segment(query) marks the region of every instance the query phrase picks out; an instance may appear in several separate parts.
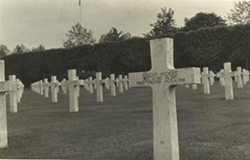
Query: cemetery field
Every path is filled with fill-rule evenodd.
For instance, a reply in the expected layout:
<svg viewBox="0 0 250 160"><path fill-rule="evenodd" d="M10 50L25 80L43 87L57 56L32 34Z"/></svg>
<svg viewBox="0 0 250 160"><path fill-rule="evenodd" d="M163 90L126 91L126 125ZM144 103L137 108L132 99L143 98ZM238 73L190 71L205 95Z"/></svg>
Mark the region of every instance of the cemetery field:
<svg viewBox="0 0 250 160"><path fill-rule="evenodd" d="M69 113L68 96L59 91L58 103L51 103L51 98L46 98L28 89L25 90L22 101L19 105L19 113L7 114L9 146L4 149L0 149L0 159L73 159L96 160L153 160L152 95L151 88L145 88L133 88L123 93L117 93L117 97L111 97L109 90L104 89L104 102L100 103L96 103L96 95L88 93L85 89L81 88L81 94L79 98L79 104L80 112L74 113ZM180 151L180 160L250 160L250 85L245 85L243 89L237 89L234 83L234 91L235 99L227 101L224 98L224 89L217 81L214 86L211 86L211 95L204 95L202 86L198 84L198 90L194 90L178 86L176 92L178 124Z"/></svg>

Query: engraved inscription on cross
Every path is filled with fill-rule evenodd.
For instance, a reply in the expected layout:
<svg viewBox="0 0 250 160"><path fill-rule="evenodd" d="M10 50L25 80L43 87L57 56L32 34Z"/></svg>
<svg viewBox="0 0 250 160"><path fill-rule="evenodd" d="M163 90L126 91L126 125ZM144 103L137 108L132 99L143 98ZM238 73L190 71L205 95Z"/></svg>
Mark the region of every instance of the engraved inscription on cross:
<svg viewBox="0 0 250 160"><path fill-rule="evenodd" d="M173 60L173 40L169 38L165 38L161 39L150 40L151 60L152 68L149 72L131 73L129 75L129 86L134 87L151 86L153 93L153 130L154 160L179 160L179 147L178 140L177 117L176 109L175 88L177 85L186 84L191 84L200 83L200 68L194 68L174 69Z"/></svg>

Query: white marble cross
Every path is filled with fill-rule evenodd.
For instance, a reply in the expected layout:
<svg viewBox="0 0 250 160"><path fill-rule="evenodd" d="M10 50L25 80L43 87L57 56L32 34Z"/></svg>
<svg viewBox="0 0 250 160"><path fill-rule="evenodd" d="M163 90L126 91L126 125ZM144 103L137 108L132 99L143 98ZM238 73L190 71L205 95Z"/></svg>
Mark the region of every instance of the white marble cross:
<svg viewBox="0 0 250 160"><path fill-rule="evenodd" d="M97 102L103 102L103 87L102 82L103 84L102 77L102 73L101 72L97 72L96 75L95 85L96 87L96 92Z"/></svg>
<svg viewBox="0 0 250 160"><path fill-rule="evenodd" d="M63 92L63 94L67 94L67 92L66 79L64 77L61 82L61 88Z"/></svg>
<svg viewBox="0 0 250 160"><path fill-rule="evenodd" d="M241 67L237 67L237 71L235 73L235 79L237 79L237 88L243 88L242 75L242 71L241 73L242 69Z"/></svg>
<svg viewBox="0 0 250 160"><path fill-rule="evenodd" d="M9 75L9 82L10 88L13 90L9 92L10 104L10 113L16 113L18 112L17 101L18 103L17 90L17 83L16 76L14 75Z"/></svg>
<svg viewBox="0 0 250 160"><path fill-rule="evenodd" d="M203 67L203 71L201 75L202 79L203 86L204 92L204 94L210 94L210 88L209 77L211 76L208 71L209 70L208 67Z"/></svg>
<svg viewBox="0 0 250 160"><path fill-rule="evenodd" d="M128 76L124 76L123 82L124 84L124 89L127 90L128 90L129 86L128 88Z"/></svg>
<svg viewBox="0 0 250 160"><path fill-rule="evenodd" d="M44 85L42 80L39 81L39 85L40 93L38 94L43 95L44 93Z"/></svg>
<svg viewBox="0 0 250 160"><path fill-rule="evenodd" d="M18 80L17 78L17 91L18 89L17 94L18 100L17 98L19 104L21 101L22 96L24 91L24 85L19 78Z"/></svg>
<svg viewBox="0 0 250 160"><path fill-rule="evenodd" d="M242 72L243 79L243 83L244 85L248 83L247 82L249 81L249 74L247 70L245 69L243 69Z"/></svg>
<svg viewBox="0 0 250 160"><path fill-rule="evenodd" d="M44 97L47 98L49 97L49 88L50 86L47 78L44 78L43 82L44 86Z"/></svg>
<svg viewBox="0 0 250 160"><path fill-rule="evenodd" d="M87 91L89 91L89 80L87 78L84 82L84 86Z"/></svg>
<svg viewBox="0 0 250 160"><path fill-rule="evenodd" d="M122 93L123 93L123 79L122 75L120 75L118 76L119 82L119 92Z"/></svg>
<svg viewBox="0 0 250 160"><path fill-rule="evenodd" d="M154 156L154 160L179 160L179 148L178 137L176 105L175 92L175 88L177 85L186 84L200 83L200 68L192 68L174 69L173 58L173 40L169 38L163 38L161 39L150 40L151 60L152 67L151 70L147 72L131 73L129 75L129 83L131 87L136 87L151 86L153 93L153 126Z"/></svg>
<svg viewBox="0 0 250 160"><path fill-rule="evenodd" d="M110 77L110 79L108 81L110 86L111 96L116 96L116 91L115 82L116 82L115 78L115 74L111 74Z"/></svg>
<svg viewBox="0 0 250 160"><path fill-rule="evenodd" d="M228 100L233 100L234 98L233 92L233 88L232 77L234 76L234 72L231 71L231 64L230 62L226 62L225 64L224 62L224 72L217 73L220 75L218 75L219 77L224 79L225 81L225 99Z"/></svg>
<svg viewBox="0 0 250 160"><path fill-rule="evenodd" d="M53 102L58 102L58 94L57 96L59 84L57 80L56 76L51 76L51 84L50 82L51 91L52 95L51 93L52 101Z"/></svg>
<svg viewBox="0 0 250 160"><path fill-rule="evenodd" d="M84 84L83 80L79 80L79 79L76 75L76 70L74 69L70 69L72 70L68 70L68 78L69 80L65 82L67 84L64 84L68 87L69 95L69 108L70 112L77 112L79 111L79 107L78 102L79 92L78 88L80 85L84 85Z"/></svg>
<svg viewBox="0 0 250 160"><path fill-rule="evenodd" d="M215 78L215 75L213 71L209 71L210 76L209 79L210 85L213 85L215 81L214 76Z"/></svg>
<svg viewBox="0 0 250 160"><path fill-rule="evenodd" d="M219 76L224 74L224 69L220 69L220 73L219 71L216 75L219 79L221 86L225 86L225 80L223 76L221 76L223 77Z"/></svg>
<svg viewBox="0 0 250 160"><path fill-rule="evenodd" d="M2 60L0 60L0 148L4 148L8 146L8 142L7 125L7 118L6 101L6 93L10 91L11 91L11 89L10 85L8 81L5 81L5 72L4 61Z"/></svg>
<svg viewBox="0 0 250 160"><path fill-rule="evenodd" d="M93 88L93 78L91 77L89 77L89 91L90 93L94 93Z"/></svg>

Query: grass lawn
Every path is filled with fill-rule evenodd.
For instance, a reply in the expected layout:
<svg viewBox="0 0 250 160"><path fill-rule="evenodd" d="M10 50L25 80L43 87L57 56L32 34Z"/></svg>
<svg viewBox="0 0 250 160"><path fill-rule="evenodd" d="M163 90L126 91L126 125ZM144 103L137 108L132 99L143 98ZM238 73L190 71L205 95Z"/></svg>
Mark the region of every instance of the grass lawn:
<svg viewBox="0 0 250 160"><path fill-rule="evenodd" d="M0 158L5 159L70 159L96 160L153 160L152 121L152 94L150 88L134 88L122 93L117 93L117 97L111 97L109 91L104 88L104 102L100 103L96 102L95 94L91 94L82 88L80 99L79 97L80 112L76 113L69 113L68 100L68 95L59 94L59 103L51 103L50 98L45 98L30 90L25 90L21 104L19 104L19 113L15 114L8 113L8 125L9 147L4 149L0 149ZM217 83L211 89L211 95L204 95L202 86L198 86L198 90L191 90L191 88L177 87L176 95L177 99L178 124L180 149L180 160L250 160L250 88L246 85L244 89L234 89L235 96L235 100L231 101L224 100L224 88Z"/></svg>

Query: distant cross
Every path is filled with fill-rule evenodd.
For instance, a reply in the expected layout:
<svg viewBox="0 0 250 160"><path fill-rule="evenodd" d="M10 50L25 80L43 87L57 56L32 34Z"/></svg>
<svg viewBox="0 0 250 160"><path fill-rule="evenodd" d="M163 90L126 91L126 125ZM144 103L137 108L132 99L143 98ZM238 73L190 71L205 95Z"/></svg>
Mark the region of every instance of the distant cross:
<svg viewBox="0 0 250 160"><path fill-rule="evenodd" d="M110 86L111 96L116 96L116 93L115 80L116 82L115 78L115 74L112 74L111 73L110 78L108 81Z"/></svg>
<svg viewBox="0 0 250 160"><path fill-rule="evenodd" d="M211 76L208 71L209 70L208 67L203 67L203 71L201 75L202 79L203 86L204 92L204 94L210 94L210 88L209 77L211 77Z"/></svg>
<svg viewBox="0 0 250 160"><path fill-rule="evenodd" d="M213 85L214 83L214 79L215 75L213 71L209 71L210 77L209 76L210 85Z"/></svg>
<svg viewBox="0 0 250 160"><path fill-rule="evenodd" d="M102 82L103 84L102 78L102 74L103 73L99 72L97 73L96 74L96 81L95 79L96 92L97 102L103 102L103 87Z"/></svg>
<svg viewBox="0 0 250 160"><path fill-rule="evenodd" d="M224 72L220 72L218 76L221 78L223 78L225 81L225 99L228 100L232 100L234 99L233 90L232 77L234 76L234 72L231 71L231 64L230 62L226 62L225 64L224 62Z"/></svg>
<svg viewBox="0 0 250 160"><path fill-rule="evenodd" d="M173 40L169 38L162 39L156 39L150 41L151 54L151 61L152 69L147 72L129 73L129 83L131 87L136 87L151 86L153 93L153 126L154 156L154 160L179 160L179 150L178 137L176 105L175 92L175 88L177 85L186 84L200 83L200 68L194 68L174 69L173 58Z"/></svg>
<svg viewBox="0 0 250 160"><path fill-rule="evenodd" d="M89 77L89 91L90 93L94 93L93 88L93 78L91 77Z"/></svg>
<svg viewBox="0 0 250 160"><path fill-rule="evenodd" d="M13 113L17 113L18 111L17 103L18 99L17 94L17 83L16 76L14 75L10 75L9 78L9 82L10 88L13 90L9 92L10 104L10 112Z"/></svg>
<svg viewBox="0 0 250 160"><path fill-rule="evenodd" d="M24 90L24 85L19 78L18 80L17 78L17 84L18 94L17 92L18 99L18 103L22 102L21 101L21 98L23 94Z"/></svg>
<svg viewBox="0 0 250 160"><path fill-rule="evenodd" d="M237 67L237 71L235 73L235 79L237 79L237 88L243 88L242 76L242 72L240 71L242 71L241 67Z"/></svg>
<svg viewBox="0 0 250 160"><path fill-rule="evenodd" d="M123 81L124 85L124 89L127 90L128 90L128 77L126 76L125 75Z"/></svg>
<svg viewBox="0 0 250 160"><path fill-rule="evenodd" d="M78 112L79 110L78 100L79 94L79 87L81 84L82 86L84 82L82 80L78 80L80 79L76 76L76 70L74 69L70 69L72 70L68 70L68 81L65 82L65 84L68 88L69 94L68 92L69 96L69 108L70 112Z"/></svg>
<svg viewBox="0 0 250 160"><path fill-rule="evenodd" d="M43 81L45 82L43 82L44 86L44 97L47 98L49 97L49 83L47 78L46 77Z"/></svg>
<svg viewBox="0 0 250 160"><path fill-rule="evenodd" d="M50 85L51 89L51 94L52 102L58 102L58 94L57 96L59 84L57 80L56 76L51 76L51 81Z"/></svg>
<svg viewBox="0 0 250 160"><path fill-rule="evenodd" d="M243 79L243 83L244 85L247 84L248 80L249 82L249 74L247 70L245 69L241 70L244 71L242 73Z"/></svg>
<svg viewBox="0 0 250 160"><path fill-rule="evenodd" d="M219 76L224 74L224 69L220 69L220 72L215 75L219 78L219 79L221 86L225 86L225 80L223 76Z"/></svg>
<svg viewBox="0 0 250 160"><path fill-rule="evenodd" d="M123 79L122 75L120 75L118 76L119 80L119 92L122 93L123 93Z"/></svg>

